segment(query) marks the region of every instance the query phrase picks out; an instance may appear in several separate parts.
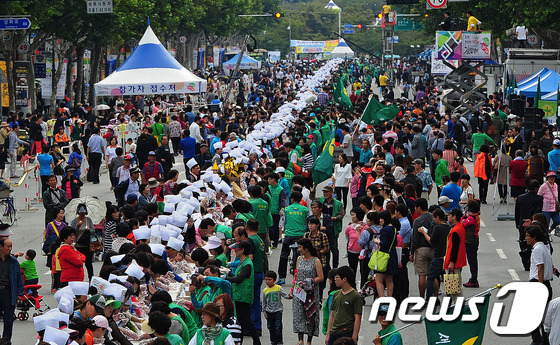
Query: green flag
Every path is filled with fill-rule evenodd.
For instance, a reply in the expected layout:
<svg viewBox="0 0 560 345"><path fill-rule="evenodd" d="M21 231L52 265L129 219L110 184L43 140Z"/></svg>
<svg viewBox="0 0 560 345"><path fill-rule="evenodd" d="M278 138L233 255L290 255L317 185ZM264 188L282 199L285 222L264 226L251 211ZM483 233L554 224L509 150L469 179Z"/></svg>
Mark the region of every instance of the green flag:
<svg viewBox="0 0 560 345"><path fill-rule="evenodd" d="M426 332L428 345L444 344L453 345L482 345L489 304L489 294L486 295L482 304L477 304L478 311L480 316L477 321L461 321L462 315L471 315L469 306L464 306L460 316L456 320L447 322L443 321L432 322L425 319Z"/></svg>
<svg viewBox="0 0 560 345"><path fill-rule="evenodd" d="M333 130L330 135L330 139L326 142L320 155L315 161L311 169L311 175L314 182L318 184L332 177L333 171L333 155L335 143L335 132L337 131Z"/></svg>
<svg viewBox="0 0 560 345"><path fill-rule="evenodd" d="M544 114L544 118L548 118L557 115L557 101L550 101L540 100L538 103L538 108L543 110Z"/></svg>
<svg viewBox="0 0 560 345"><path fill-rule="evenodd" d="M372 97L369 101L367 106L362 116L362 121L368 124L373 126L377 126L385 121L390 120L397 116L400 111L399 106L394 105L387 107L385 106L374 97Z"/></svg>
<svg viewBox="0 0 560 345"><path fill-rule="evenodd" d="M517 88L516 77L515 78L515 73L512 73L512 75L510 81L511 93L514 93L516 88Z"/></svg>
<svg viewBox="0 0 560 345"><path fill-rule="evenodd" d="M348 95L347 89L345 87L343 83L341 78L339 78L335 87L334 88L334 98L336 103L341 105L347 109L349 110L353 110L353 106Z"/></svg>

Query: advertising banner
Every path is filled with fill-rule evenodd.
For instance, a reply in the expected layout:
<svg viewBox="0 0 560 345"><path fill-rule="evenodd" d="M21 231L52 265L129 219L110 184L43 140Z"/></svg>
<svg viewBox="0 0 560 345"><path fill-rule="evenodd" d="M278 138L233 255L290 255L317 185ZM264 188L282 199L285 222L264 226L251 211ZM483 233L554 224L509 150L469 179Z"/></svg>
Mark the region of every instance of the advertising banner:
<svg viewBox="0 0 560 345"><path fill-rule="evenodd" d="M482 32L478 33L472 32L463 32L462 37L462 55L463 59L484 60L490 59L491 45L491 32Z"/></svg>
<svg viewBox="0 0 560 345"><path fill-rule="evenodd" d="M464 59L471 60L484 60L491 59L491 32L485 32L451 31L436 31L436 43L438 54L438 59L453 60L460 60Z"/></svg>
<svg viewBox="0 0 560 345"><path fill-rule="evenodd" d="M28 106L28 79L30 68L30 61L14 61L14 77L16 105L16 109L27 108Z"/></svg>

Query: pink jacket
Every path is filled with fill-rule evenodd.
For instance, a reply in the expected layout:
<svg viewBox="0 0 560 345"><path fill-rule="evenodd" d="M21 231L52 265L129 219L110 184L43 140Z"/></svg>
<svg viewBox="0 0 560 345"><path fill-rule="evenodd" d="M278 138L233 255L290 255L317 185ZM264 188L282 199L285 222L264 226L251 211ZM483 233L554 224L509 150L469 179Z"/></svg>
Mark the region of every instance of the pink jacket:
<svg viewBox="0 0 560 345"><path fill-rule="evenodd" d="M360 180L360 175L358 174L354 174L352 178L350 186L351 198L356 198L358 193Z"/></svg>
<svg viewBox="0 0 560 345"><path fill-rule="evenodd" d="M549 212L556 212L556 200L558 200L558 187L556 183L553 183L551 186L546 180L540 187L538 193L539 195L543 196L543 206L542 211ZM552 188L553 194L551 191ZM550 186L551 188L547 187Z"/></svg>

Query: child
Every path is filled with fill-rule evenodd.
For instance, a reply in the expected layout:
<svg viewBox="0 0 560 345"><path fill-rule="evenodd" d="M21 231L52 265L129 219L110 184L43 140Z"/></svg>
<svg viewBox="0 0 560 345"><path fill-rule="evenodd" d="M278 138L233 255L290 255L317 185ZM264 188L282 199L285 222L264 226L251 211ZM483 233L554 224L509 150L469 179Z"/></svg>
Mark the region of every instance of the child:
<svg viewBox="0 0 560 345"><path fill-rule="evenodd" d="M22 262L20 266L23 271L23 274L25 278L25 285L33 285L38 284L38 275L35 261L34 260L36 256L36 252L30 248L26 253L25 257L26 261Z"/></svg>
<svg viewBox="0 0 560 345"><path fill-rule="evenodd" d="M30 159L33 157L29 155L29 151L28 149L24 149L20 162L20 166L22 167L24 171L27 170L27 169Z"/></svg>
<svg viewBox="0 0 560 345"><path fill-rule="evenodd" d="M283 309L281 297L288 299L290 299L286 293L282 290L280 285L276 285L277 276L276 272L270 270L265 273L265 283L267 287L263 291L263 302L262 309L267 320L267 328L269 328L271 345L283 344L282 333L282 313Z"/></svg>
<svg viewBox="0 0 560 345"><path fill-rule="evenodd" d="M336 273L336 268L332 268L328 273L329 289L328 296L323 305L323 324L322 331L326 336L330 314L330 306L331 306L334 294L340 289L334 282Z"/></svg>

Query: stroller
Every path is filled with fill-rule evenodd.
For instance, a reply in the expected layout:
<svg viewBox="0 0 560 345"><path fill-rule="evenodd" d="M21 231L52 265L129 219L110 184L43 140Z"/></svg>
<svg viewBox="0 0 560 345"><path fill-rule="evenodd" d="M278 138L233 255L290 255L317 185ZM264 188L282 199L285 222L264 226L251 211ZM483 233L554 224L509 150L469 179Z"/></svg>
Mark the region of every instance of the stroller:
<svg viewBox="0 0 560 345"><path fill-rule="evenodd" d="M19 312L14 317L15 320L16 316L18 320L23 321L27 320L29 317L28 311L32 308L36 311L33 313L33 317L41 315L45 312L51 309L44 301L42 296L38 294L38 290L42 288L42 285L38 284L31 285L26 285L24 288L24 294L21 300L17 303L16 308Z"/></svg>
<svg viewBox="0 0 560 345"><path fill-rule="evenodd" d="M363 299L365 304L365 298L370 296L374 296L374 300L378 298L378 293L376 285L375 277L374 276L369 278L372 279L367 281L358 292Z"/></svg>

